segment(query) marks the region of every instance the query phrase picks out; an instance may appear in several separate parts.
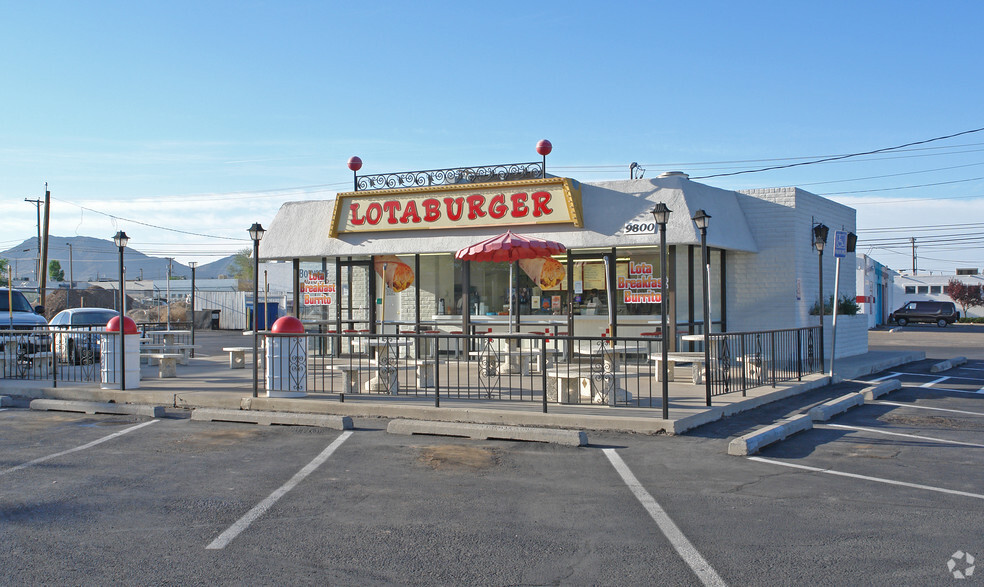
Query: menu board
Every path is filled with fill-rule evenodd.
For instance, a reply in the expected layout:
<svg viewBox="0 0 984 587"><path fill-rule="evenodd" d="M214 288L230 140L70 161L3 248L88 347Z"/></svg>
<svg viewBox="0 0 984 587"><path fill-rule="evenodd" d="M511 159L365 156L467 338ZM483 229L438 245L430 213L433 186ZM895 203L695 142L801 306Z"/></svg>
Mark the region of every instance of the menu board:
<svg viewBox="0 0 984 587"><path fill-rule="evenodd" d="M587 263L578 263L582 274L583 287L585 291L595 289L606 290L605 266L602 261Z"/></svg>

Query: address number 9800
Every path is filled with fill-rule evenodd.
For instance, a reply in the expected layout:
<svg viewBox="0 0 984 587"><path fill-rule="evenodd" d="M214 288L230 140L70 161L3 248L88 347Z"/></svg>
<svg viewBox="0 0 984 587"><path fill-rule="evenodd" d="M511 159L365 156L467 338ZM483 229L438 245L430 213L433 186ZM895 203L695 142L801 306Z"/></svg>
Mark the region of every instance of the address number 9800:
<svg viewBox="0 0 984 587"><path fill-rule="evenodd" d="M655 223L629 223L624 226L624 233L654 233L657 227Z"/></svg>

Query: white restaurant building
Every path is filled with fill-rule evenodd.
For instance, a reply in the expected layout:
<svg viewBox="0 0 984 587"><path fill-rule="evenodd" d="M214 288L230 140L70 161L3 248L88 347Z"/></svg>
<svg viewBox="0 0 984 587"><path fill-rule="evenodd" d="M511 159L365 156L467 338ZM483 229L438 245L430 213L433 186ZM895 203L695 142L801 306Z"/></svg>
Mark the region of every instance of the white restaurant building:
<svg viewBox="0 0 984 587"><path fill-rule="evenodd" d="M691 181L685 173L673 172L654 178L586 183L545 174L537 162L517 173L495 174L502 166L356 177L357 191L338 194L334 200L286 202L268 227L259 249L260 261L290 262L294 314L310 322L375 331L380 323L421 324L451 332L510 312L509 263L455 261L455 251L505 231L560 242L569 250L546 261L514 267L517 279L514 301L526 330L535 330L538 323L577 335L635 336L654 329L661 317L659 236L651 210L662 201L671 211L667 225L667 307L671 332L702 333L701 235L691 217L700 209L711 215L706 233L712 332L764 331L818 325L819 317L810 313L820 296L820 268L825 299L833 294L836 273L833 240L821 256L813 246L813 227L821 223L835 230L855 232L855 210L795 187L731 191ZM838 317L837 356L850 356L867 351L867 320L863 317ZM840 294L854 296L856 275L854 253L849 253L841 265ZM828 316L824 349L831 349ZM615 304L610 326L609 299ZM369 189L377 185L407 187Z"/></svg>

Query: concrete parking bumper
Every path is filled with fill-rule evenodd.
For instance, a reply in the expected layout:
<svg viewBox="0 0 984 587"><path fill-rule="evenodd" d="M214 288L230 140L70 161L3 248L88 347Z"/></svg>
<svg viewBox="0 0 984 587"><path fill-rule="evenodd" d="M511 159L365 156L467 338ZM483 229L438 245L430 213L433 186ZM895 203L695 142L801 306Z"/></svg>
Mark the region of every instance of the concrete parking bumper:
<svg viewBox="0 0 984 587"><path fill-rule="evenodd" d="M936 363L930 367L930 373L939 373L967 363L967 359L964 357L956 357L951 359Z"/></svg>
<svg viewBox="0 0 984 587"><path fill-rule="evenodd" d="M251 423L262 425L282 425L305 426L329 428L341 430L349 430L353 429L352 417L346 416L285 412L245 410L235 410L208 408L195 408L191 414L191 419L201 421L223 421L228 422Z"/></svg>
<svg viewBox="0 0 984 587"><path fill-rule="evenodd" d="M861 391L847 394L811 408L808 413L792 417L734 439L729 443L728 454L738 456L745 456L756 453L764 447L784 439L793 434L812 429L814 421L826 421L835 415L845 412L852 408L874 400L882 395L901 388L901 382L897 379L890 379L865 388Z"/></svg>
<svg viewBox="0 0 984 587"><path fill-rule="evenodd" d="M476 424L399 419L388 423L387 432L394 434L411 435L415 434L462 437L483 440L493 439L502 440L514 440L560 444L568 446L585 446L589 443L585 431L542 428Z"/></svg>
<svg viewBox="0 0 984 587"><path fill-rule="evenodd" d="M156 406L137 404L128 404L46 399L35 399L30 402L29 406L31 410L75 412L90 414L137 415L155 418L162 418L165 414L165 408L161 406Z"/></svg>

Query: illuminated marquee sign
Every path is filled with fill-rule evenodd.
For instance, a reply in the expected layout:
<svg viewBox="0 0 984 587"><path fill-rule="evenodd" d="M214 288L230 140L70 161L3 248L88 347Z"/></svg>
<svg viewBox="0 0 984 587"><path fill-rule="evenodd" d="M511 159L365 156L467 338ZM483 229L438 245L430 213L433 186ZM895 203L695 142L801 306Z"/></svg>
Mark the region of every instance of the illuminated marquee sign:
<svg viewBox="0 0 984 587"><path fill-rule="evenodd" d="M558 223L570 223L577 227L583 227L579 185L572 180L564 178L543 179L507 182L343 193L337 195L334 208L330 236L346 233L425 229L457 228Z"/></svg>

